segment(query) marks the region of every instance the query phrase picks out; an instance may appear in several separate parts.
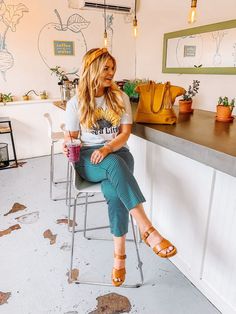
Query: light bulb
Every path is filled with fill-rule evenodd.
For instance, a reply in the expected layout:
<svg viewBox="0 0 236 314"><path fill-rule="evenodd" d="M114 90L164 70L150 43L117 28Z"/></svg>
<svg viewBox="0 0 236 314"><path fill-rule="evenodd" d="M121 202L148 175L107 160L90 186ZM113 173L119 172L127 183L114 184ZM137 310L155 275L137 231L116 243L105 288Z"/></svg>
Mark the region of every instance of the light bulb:
<svg viewBox="0 0 236 314"><path fill-rule="evenodd" d="M133 20L133 34L136 39L137 36L138 27L137 23L137 19L136 16Z"/></svg>
<svg viewBox="0 0 236 314"><path fill-rule="evenodd" d="M104 34L104 38L103 36L104 42L104 46L106 49L108 45L108 41L107 32L105 29Z"/></svg>
<svg viewBox="0 0 236 314"><path fill-rule="evenodd" d="M188 23L192 24L193 23L196 21L196 8L191 8L189 14Z"/></svg>
<svg viewBox="0 0 236 314"><path fill-rule="evenodd" d="M188 21L188 23L192 24L193 23L196 21L196 14L197 0L192 0L191 4L191 8L189 12Z"/></svg>

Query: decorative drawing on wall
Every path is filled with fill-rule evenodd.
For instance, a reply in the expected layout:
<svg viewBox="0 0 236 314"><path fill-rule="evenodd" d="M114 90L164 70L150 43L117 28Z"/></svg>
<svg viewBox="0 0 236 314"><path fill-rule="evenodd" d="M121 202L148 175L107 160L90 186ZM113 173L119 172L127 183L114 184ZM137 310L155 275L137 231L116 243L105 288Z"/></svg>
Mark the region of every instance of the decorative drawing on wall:
<svg viewBox="0 0 236 314"><path fill-rule="evenodd" d="M79 66L81 62L83 56L87 51L87 43L84 35L82 30L87 28L89 25L91 23L78 14L74 14L70 16L67 20L66 24L63 24L61 17L58 11L55 9L54 11L57 17L58 21L56 22L50 22L43 26L39 33L38 38L38 50L41 57L45 65L49 68L53 68L57 66L63 67L68 74L76 74L79 70ZM69 55L69 53L66 57L63 55L54 55L54 45L55 41L58 42L62 42L69 41L74 43L74 55Z"/></svg>
<svg viewBox="0 0 236 314"><path fill-rule="evenodd" d="M9 69L13 67L14 63L14 58L11 52L8 50L7 45L7 34L10 29L13 33L14 32L16 31L16 27L25 12L29 12L28 8L24 5L25 4L20 3L16 5L10 5L6 4L4 0L0 0L0 22L1 26L0 31L0 69L1 75L4 81L6 81L6 73Z"/></svg>
<svg viewBox="0 0 236 314"><path fill-rule="evenodd" d="M202 56L203 50L203 44L201 35L192 35L188 36L184 36L178 39L178 41L176 47L176 59L179 67L189 67L195 65L199 65Z"/></svg>
<svg viewBox="0 0 236 314"><path fill-rule="evenodd" d="M212 37L215 43L216 49L215 53L213 57L213 65L218 66L222 63L222 55L220 54L220 50L222 42L222 41L224 37L227 33L228 32L218 31L216 32L212 32Z"/></svg>
<svg viewBox="0 0 236 314"><path fill-rule="evenodd" d="M217 31L172 38L168 39L167 52L167 57L166 66L170 68L189 68L202 66L205 67L236 67L236 49L235 44L236 28L232 28L227 30L228 31L222 30ZM175 50L175 54L173 53Z"/></svg>
<svg viewBox="0 0 236 314"><path fill-rule="evenodd" d="M113 27L112 29L113 23L113 18L114 20L113 14L111 15L107 15L106 20L107 35L108 37L108 51L109 49L110 53L112 53L112 49L113 37Z"/></svg>
<svg viewBox="0 0 236 314"><path fill-rule="evenodd" d="M233 58L233 66L236 67L236 43L234 43L233 46L233 54L232 52Z"/></svg>

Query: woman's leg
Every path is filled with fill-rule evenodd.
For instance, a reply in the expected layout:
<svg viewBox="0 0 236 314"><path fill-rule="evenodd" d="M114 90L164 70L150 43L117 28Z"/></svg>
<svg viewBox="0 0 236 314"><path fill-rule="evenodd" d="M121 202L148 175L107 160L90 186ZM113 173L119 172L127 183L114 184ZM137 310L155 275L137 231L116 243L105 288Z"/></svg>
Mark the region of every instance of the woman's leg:
<svg viewBox="0 0 236 314"><path fill-rule="evenodd" d="M151 221L148 218L145 212L142 204L138 204L136 207L130 210L130 213L134 219L135 219L139 227L141 234L144 234L152 225ZM148 237L147 241L152 248L158 244L163 240L163 238L160 233L156 230L154 230ZM168 248L161 250L163 251L161 252L165 254L171 252L174 248L171 244Z"/></svg>
<svg viewBox="0 0 236 314"><path fill-rule="evenodd" d="M126 250L125 245L126 236L125 235L121 237L117 237L113 236L114 244L114 253L121 256L125 255ZM121 269L125 267L125 259L121 259L117 258L114 257L114 268L117 269Z"/></svg>
<svg viewBox="0 0 236 314"><path fill-rule="evenodd" d="M86 179L93 182L97 182L105 180L108 180L117 193L120 200L124 205L131 213L137 222L142 233L146 231L151 225L151 223L144 212L142 204L145 200L134 177L127 164L124 160L125 159L123 155L125 154L127 156L131 155L126 149L122 149L114 154L109 155L100 163L95 165L90 163L90 157L94 149L89 149L81 154L81 159L78 165L78 169L80 174ZM155 245L161 242L162 238L160 234L156 230L148 237L148 241L151 246ZM171 251L174 247L170 246L162 251L166 252ZM120 153L124 154L120 157L119 155Z"/></svg>

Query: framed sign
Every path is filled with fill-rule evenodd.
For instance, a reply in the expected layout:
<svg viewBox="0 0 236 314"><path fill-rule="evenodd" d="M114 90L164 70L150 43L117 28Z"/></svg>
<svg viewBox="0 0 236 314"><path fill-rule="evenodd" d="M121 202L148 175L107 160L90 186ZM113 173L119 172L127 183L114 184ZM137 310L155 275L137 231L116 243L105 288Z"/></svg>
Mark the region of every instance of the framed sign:
<svg viewBox="0 0 236 314"><path fill-rule="evenodd" d="M188 73L211 74L236 74L236 20L229 21L192 28L170 33L164 34L162 72L167 73Z"/></svg>
<svg viewBox="0 0 236 314"><path fill-rule="evenodd" d="M54 55L57 56L73 56L75 54L74 51L74 42L72 41L59 41L55 40L53 41L54 51Z"/></svg>

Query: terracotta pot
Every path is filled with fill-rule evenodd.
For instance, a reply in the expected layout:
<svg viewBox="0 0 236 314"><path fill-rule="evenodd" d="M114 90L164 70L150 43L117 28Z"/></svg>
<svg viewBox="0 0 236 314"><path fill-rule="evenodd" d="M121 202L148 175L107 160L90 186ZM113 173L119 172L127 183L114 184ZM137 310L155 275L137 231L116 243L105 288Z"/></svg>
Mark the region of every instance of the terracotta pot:
<svg viewBox="0 0 236 314"><path fill-rule="evenodd" d="M22 99L25 101L29 100L29 96L28 95L24 95L23 94Z"/></svg>
<svg viewBox="0 0 236 314"><path fill-rule="evenodd" d="M216 120L219 121L225 122L229 122L233 121L234 117L230 114L232 114L232 108L229 106L217 105L217 109Z"/></svg>
<svg viewBox="0 0 236 314"><path fill-rule="evenodd" d="M182 113L191 113L195 110L193 109L192 108L192 100L179 100L179 112Z"/></svg>

